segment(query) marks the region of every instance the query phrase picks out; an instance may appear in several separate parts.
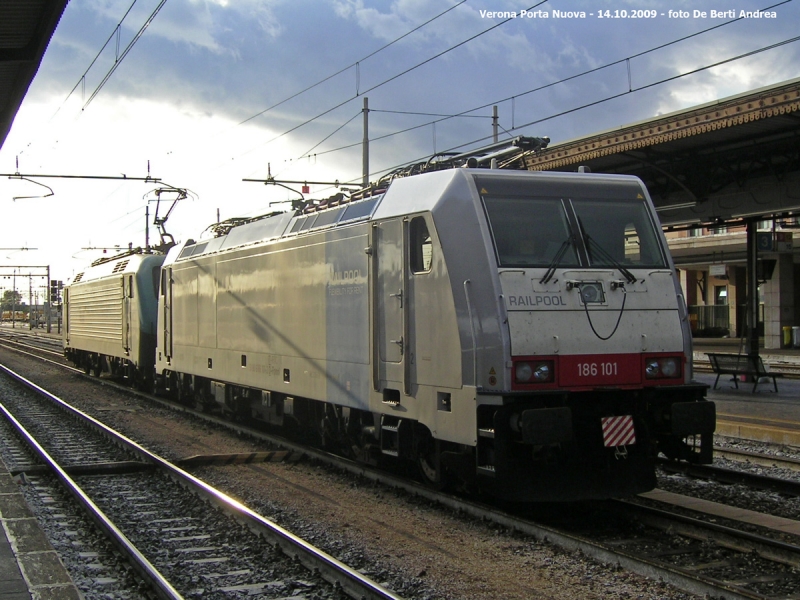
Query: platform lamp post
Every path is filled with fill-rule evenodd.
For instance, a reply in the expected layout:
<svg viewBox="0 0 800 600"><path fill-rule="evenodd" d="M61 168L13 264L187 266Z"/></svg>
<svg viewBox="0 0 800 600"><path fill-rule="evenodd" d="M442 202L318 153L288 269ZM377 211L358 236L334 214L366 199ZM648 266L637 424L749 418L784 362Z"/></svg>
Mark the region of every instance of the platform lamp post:
<svg viewBox="0 0 800 600"><path fill-rule="evenodd" d="M17 270L15 267L12 277L12 313L11 311L12 329L16 328L15 327L16 303L16 276Z"/></svg>
<svg viewBox="0 0 800 600"><path fill-rule="evenodd" d="M746 230L747 252L747 324L748 328L747 353L752 356L758 356L759 352L758 320L759 310L758 287L758 260L757 237L758 220L755 218L747 219Z"/></svg>

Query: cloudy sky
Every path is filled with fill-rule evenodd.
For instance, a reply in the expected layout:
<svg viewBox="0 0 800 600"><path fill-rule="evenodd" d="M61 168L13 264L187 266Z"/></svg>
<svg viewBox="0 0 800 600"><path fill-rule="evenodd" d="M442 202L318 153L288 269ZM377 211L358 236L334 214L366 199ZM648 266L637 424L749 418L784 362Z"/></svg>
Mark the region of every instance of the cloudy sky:
<svg viewBox="0 0 800 600"><path fill-rule="evenodd" d="M497 105L502 135L548 135L554 144L800 76L800 42L781 44L797 36L800 1L752 0L597 0L463 0L71 0L0 154L0 173L145 177L149 174L192 193L171 212L167 228L178 241L196 236L217 218L258 215L295 196L286 190L241 180L271 175L285 180L360 181L363 97L369 98L370 171L373 180L386 169L448 149L476 147L491 137L492 105ZM145 206L155 211L153 183L113 180L37 179L55 192L46 198L16 198L49 193L35 182L0 179L3 230L0 265L52 265L54 278L67 280L109 247L144 244ZM711 11L765 11L764 15L736 20ZM312 196L331 192L322 186L312 186ZM136 43L129 46L155 12Z"/></svg>

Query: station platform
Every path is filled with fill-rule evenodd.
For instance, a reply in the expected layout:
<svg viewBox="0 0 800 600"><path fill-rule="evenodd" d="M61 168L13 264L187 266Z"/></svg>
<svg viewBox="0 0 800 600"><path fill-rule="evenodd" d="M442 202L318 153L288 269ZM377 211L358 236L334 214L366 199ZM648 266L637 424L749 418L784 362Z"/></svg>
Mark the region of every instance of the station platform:
<svg viewBox="0 0 800 600"><path fill-rule="evenodd" d="M22 494L5 465L0 458L0 600L78 600L82 597L27 505Z"/></svg>
<svg viewBox="0 0 800 600"><path fill-rule="evenodd" d="M747 354L747 346L742 344L741 340L737 338L693 338L694 360L707 362L706 353L739 353L740 349L743 354ZM765 364L800 364L800 348L791 348L768 349L763 347L763 340L759 345L759 354Z"/></svg>
<svg viewBox="0 0 800 600"><path fill-rule="evenodd" d="M791 446L800 448L800 379L785 377L777 379L778 393L774 392L771 379L759 384L757 391L752 392L753 384L740 382L737 390L730 375L720 376L717 391L709 388L707 397L716 403L717 421L716 434ZM739 339L695 338L694 343L694 359L698 366L708 362L706 352L739 353L740 343ZM761 347L758 354L771 371L780 371L780 366L800 366L800 349L791 348L767 349ZM695 370L695 379L712 387L716 378L715 374Z"/></svg>

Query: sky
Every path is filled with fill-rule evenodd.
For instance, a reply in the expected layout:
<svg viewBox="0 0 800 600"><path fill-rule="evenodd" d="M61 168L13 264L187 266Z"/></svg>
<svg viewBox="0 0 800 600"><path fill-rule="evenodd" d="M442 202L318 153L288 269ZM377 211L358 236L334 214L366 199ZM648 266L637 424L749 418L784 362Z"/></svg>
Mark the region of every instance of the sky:
<svg viewBox="0 0 800 600"><path fill-rule="evenodd" d="M296 192L243 179L359 182L362 178L363 98L369 101L370 179L374 181L386 170L447 150L473 148L491 142L493 105L498 109L501 139L522 135L551 137L551 145L800 77L800 41L784 43L798 35L800 0L594 0L165 0L70 0L0 154L0 173L141 178L149 176L161 182L68 178L0 179L1 232L0 275L19 265L50 265L52 278L67 281L93 260L123 247L145 245L145 208L154 216L157 186L185 188L189 196L174 207L164 227L178 241L194 238L215 221L287 209ZM307 197L322 198L336 192L330 185L313 185ZM173 196L165 193L158 211L163 217ZM11 287L10 280L0 277L0 292ZM151 222L150 242L159 241Z"/></svg>

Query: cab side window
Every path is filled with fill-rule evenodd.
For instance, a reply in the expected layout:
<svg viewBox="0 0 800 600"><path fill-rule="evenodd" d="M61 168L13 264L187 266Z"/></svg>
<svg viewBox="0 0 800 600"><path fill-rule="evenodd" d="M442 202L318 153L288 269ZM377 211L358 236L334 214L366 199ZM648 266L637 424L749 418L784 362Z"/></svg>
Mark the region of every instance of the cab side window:
<svg viewBox="0 0 800 600"><path fill-rule="evenodd" d="M433 248L431 237L426 223L424 217L419 216L412 219L410 223L410 252L411 270L415 273L422 273L431 271Z"/></svg>

